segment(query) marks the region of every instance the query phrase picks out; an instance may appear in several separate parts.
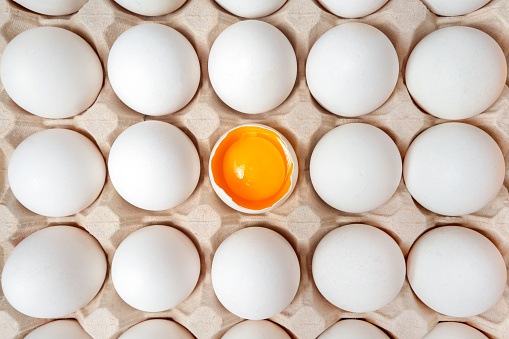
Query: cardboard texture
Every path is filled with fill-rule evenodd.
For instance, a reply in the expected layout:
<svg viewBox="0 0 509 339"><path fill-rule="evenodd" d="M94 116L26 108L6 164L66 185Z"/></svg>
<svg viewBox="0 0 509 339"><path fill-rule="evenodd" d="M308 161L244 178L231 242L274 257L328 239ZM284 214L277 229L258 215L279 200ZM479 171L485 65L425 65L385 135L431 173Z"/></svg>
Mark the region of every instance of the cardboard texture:
<svg viewBox="0 0 509 339"><path fill-rule="evenodd" d="M509 175L496 200L477 213L462 217L443 217L425 210L412 199L402 180L395 195L385 205L369 213L346 214L329 207L314 192L309 175L309 162L312 150L320 138L335 126L358 121L378 126L393 138L403 157L412 140L422 131L443 121L421 111L413 102L404 84L404 68L411 50L425 36L438 28L453 25L464 25L478 28L491 35L501 46L507 57L509 50L509 0L493 0L486 7L465 16L448 18L435 16L420 0L391 0L376 13L357 20L345 20L328 13L314 0L290 0L277 12L261 19L278 27L291 41L298 57L298 78L290 97L281 105L269 113L258 115L242 115L222 103L213 90L207 75L208 53L215 39L225 28L241 19L223 10L212 0L188 0L184 6L172 14L159 17L143 17L129 12L110 0L90 0L77 14L61 17L50 17L30 12L10 0L0 0L0 52L19 33L36 26L55 26L69 29L87 40L97 52L105 69L109 50L116 38L129 27L146 22L157 22L173 27L185 35L196 49L201 63L202 79L197 93L191 103L177 113L161 117L148 117L131 110L116 97L107 78L96 102L85 112L73 118L60 120L43 119L28 113L16 105L0 87L0 241L1 269L12 250L25 237L45 227L55 225L73 225L85 229L98 239L111 263L115 250L125 237L141 227L157 224L170 225L182 230L194 241L201 253L202 269L198 285L190 297L178 307L162 313L146 313L130 308L115 292L109 272L102 290L90 304L67 317L76 319L93 338L116 338L130 327L148 318L172 318L187 328L198 338L220 338L225 331L242 320L228 312L218 301L211 286L210 269L215 250L226 237L244 227L259 225L273 229L287 238L297 251L302 271L301 284L297 295L289 307L271 320L281 325L295 338L314 338L342 318L362 318L380 326L393 338L420 339L441 320L463 321L479 329L492 338L509 339L509 286L497 305L482 315L465 319L457 319L441 315L428 308L414 295L407 281L397 298L379 311L363 314L347 313L333 306L320 295L311 277L311 258L316 245L325 234L337 226L360 222L379 227L395 238L406 256L414 241L425 231L440 225L460 225L480 231L495 243L509 263ZM108 178L102 194L89 208L74 216L62 218L48 218L34 214L17 202L7 183L7 167L13 151L22 140L40 130L57 127L72 129L85 135L96 143L106 159L116 137L128 127L140 121L153 119L168 122L181 128L197 146L202 164L200 181L193 195L182 205L164 212L148 212L131 206L117 194ZM388 36L397 49L401 69L397 87L388 101L373 113L354 119L341 118L326 111L313 100L306 85L305 74L306 57L313 43L330 28L349 21L364 22L377 27ZM299 180L291 197L280 207L269 213L252 216L231 210L214 193L208 178L208 162L211 149L220 136L232 127L246 123L262 123L275 128L289 139L296 151L300 166ZM509 151L509 89L506 85L500 99L485 112L464 122L480 127L496 139L504 154ZM10 306L0 293L0 338L21 338L50 319L35 319L22 315Z"/></svg>

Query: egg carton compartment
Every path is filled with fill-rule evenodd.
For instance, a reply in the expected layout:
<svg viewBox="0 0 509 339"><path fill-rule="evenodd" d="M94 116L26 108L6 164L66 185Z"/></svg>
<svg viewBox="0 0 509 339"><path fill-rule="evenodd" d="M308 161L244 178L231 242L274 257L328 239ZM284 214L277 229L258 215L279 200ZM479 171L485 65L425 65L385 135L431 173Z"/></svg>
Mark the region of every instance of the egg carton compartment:
<svg viewBox="0 0 509 339"><path fill-rule="evenodd" d="M479 329L492 338L509 339L509 286L495 307L476 317L457 319L438 314L419 301L406 281L397 298L379 311L360 314L345 312L332 305L320 295L311 277L311 261L314 250L323 236L337 226L360 222L382 228L397 241L405 256L416 239L427 230L440 225L460 225L477 230L494 242L509 264L509 175L495 200L479 212L461 217L439 216L422 208L411 198L402 181L395 195L384 205L368 213L354 214L343 213L325 204L314 191L309 177L309 162L312 150L321 137L336 126L353 122L364 122L381 128L394 139L403 157L412 140L422 131L443 121L420 110L412 100L404 84L404 71L407 59L414 46L426 35L439 28L452 25L463 25L478 28L492 36L501 46L505 55L509 55L509 0L494 0L478 11L459 17L438 17L419 0L391 0L374 14L355 20L342 19L328 12L315 0L290 0L274 14L260 19L274 25L288 37L297 55L298 73L296 84L289 98L273 111L258 115L241 114L228 107L215 94L208 78L207 64L209 51L215 39L225 28L241 19L225 11L212 0L189 0L176 12L160 17L143 17L127 11L111 0L91 0L74 15L52 17L36 14L9 0L0 0L0 52L19 33L36 26L57 26L73 31L85 39L97 52L106 71L108 52L116 38L130 27L146 22L158 22L174 28L186 36L198 53L202 76L197 94L189 104L177 113L160 117L144 116L130 109L117 98L106 76L99 97L87 111L72 118L59 120L43 119L28 113L14 103L0 85L0 233L1 269L13 248L23 239L36 231L51 225L73 225L84 229L97 238L107 255L109 265L120 242L134 231L148 225L171 225L186 233L199 249L202 265L198 284L191 296L178 306L166 312L146 313L131 308L115 292L109 272L102 289L91 303L67 317L76 319L93 338L116 338L133 325L150 318L170 318L183 325L198 338L220 338L230 327L243 320L227 311L219 302L212 289L210 271L214 252L223 240L241 228L258 225L275 230L289 240L300 258L301 282L297 295L288 308L270 319L283 327L295 338L313 339L341 318L361 318L381 327L393 338L420 339L440 321L449 320L465 322ZM14 198L7 181L7 166L13 151L21 141L40 130L57 127L67 128L80 132L95 142L106 159L116 137L128 127L143 120L161 120L177 126L189 136L197 148L201 159L201 176L195 192L185 203L165 212L148 212L130 205L119 196L108 179L101 195L89 208L72 217L48 218L29 212ZM365 22L376 27L387 35L396 48L401 66L396 89L388 101L374 112L358 118L341 118L324 110L311 97L305 81L305 64L308 53L315 41L330 28L349 21ZM208 163L211 150L219 137L233 127L248 123L260 123L273 127L284 135L294 147L299 160L299 178L294 192L283 205L270 212L259 215L242 214L226 206L213 191L208 176ZM501 96L486 112L464 122L480 127L492 136L506 155L509 150L509 89L506 85ZM38 326L51 320L30 318L16 311L0 292L0 338L22 338Z"/></svg>

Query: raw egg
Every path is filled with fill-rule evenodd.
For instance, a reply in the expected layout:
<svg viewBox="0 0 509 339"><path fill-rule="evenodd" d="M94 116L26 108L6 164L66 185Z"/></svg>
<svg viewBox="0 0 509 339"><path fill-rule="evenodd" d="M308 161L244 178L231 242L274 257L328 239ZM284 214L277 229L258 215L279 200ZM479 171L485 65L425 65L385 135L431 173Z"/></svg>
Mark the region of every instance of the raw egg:
<svg viewBox="0 0 509 339"><path fill-rule="evenodd" d="M297 157L290 143L281 133L267 126L256 124L249 124L237 127L224 134L215 145L210 158L209 169L209 174L213 188L220 198L229 206L238 211L251 214L256 214L266 212L281 204L289 197L295 186L298 175L298 166Z"/></svg>

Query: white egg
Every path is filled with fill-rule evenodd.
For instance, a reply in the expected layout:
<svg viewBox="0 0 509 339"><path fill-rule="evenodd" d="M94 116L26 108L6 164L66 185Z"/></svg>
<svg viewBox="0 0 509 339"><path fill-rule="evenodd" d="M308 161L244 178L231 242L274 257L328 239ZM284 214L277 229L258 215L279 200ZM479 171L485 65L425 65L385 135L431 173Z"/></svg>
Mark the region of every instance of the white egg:
<svg viewBox="0 0 509 339"><path fill-rule="evenodd" d="M453 26L440 29L430 34L418 43L409 57L406 68L406 84L410 93L417 104L427 112L439 118L455 120L470 118L488 109L499 97L504 87L507 76L507 65L504 53L496 41L487 34L475 28L460 26Z"/></svg>
<svg viewBox="0 0 509 339"><path fill-rule="evenodd" d="M212 150L209 162L209 176L213 189L222 201L230 207L240 212L251 214L259 214L269 212L284 203L292 193L297 183L299 168L297 156L290 142L279 132L271 127L259 124L245 124L231 129L220 137ZM237 141L241 140L246 137L261 137L266 140L270 140L272 144L271 148L278 153L280 159L272 159L267 156L267 149L257 148L238 148L234 155L229 155L240 158L235 160L231 169L244 184L244 198L232 191L228 183L224 178L226 167L224 161L228 152ZM269 185L267 176L273 177L277 167L273 160L281 160L280 164L284 167L284 177L276 193L265 199L258 200L251 196L253 190L267 190Z"/></svg>
<svg viewBox="0 0 509 339"><path fill-rule="evenodd" d="M147 312L162 312L177 306L191 294L197 284L200 273L200 259L198 251L191 240L182 232L174 228L166 226L149 226L136 231L127 237L120 245L116 251L112 263L111 273L115 289L122 299L132 307Z"/></svg>
<svg viewBox="0 0 509 339"><path fill-rule="evenodd" d="M425 208L435 213L450 216L460 216L476 212L484 207L495 198L503 184L505 173L505 166L504 157L497 143L484 131L471 125L460 123L445 123L430 128L417 136L410 146L406 154L404 162L404 178L407 189L414 199Z"/></svg>
<svg viewBox="0 0 509 339"><path fill-rule="evenodd" d="M58 320L46 324L39 327L33 331L28 334L24 339L92 339L92 337L81 327L77 321L73 320Z"/></svg>
<svg viewBox="0 0 509 339"><path fill-rule="evenodd" d="M84 136L74 131L63 129L51 129L41 131L30 136L19 144L13 153L9 163L8 172L8 179L10 187L14 195L23 206L38 214L51 217L61 217L75 214L86 208L95 201L101 192L106 178L106 166L101 153L93 142Z"/></svg>
<svg viewBox="0 0 509 339"><path fill-rule="evenodd" d="M447 316L460 317L471 317L482 313L494 306L503 295L507 280L507 273L504 259L497 248L488 238L477 232L467 228L455 226L444 226L431 230L420 237L412 247L407 260L408 279L413 290L420 300L432 309Z"/></svg>
<svg viewBox="0 0 509 339"><path fill-rule="evenodd" d="M248 320L240 323L234 326L227 331L222 337L222 339L259 339L263 338L272 339L291 339L291 338L284 329L272 322L264 320Z"/></svg>
<svg viewBox="0 0 509 339"><path fill-rule="evenodd" d="M109 154L108 163L109 174L113 185L119 194L128 202L137 207L148 210L155 211L170 209L184 202L193 192L197 185L200 175L200 159L197 151L193 143L186 134L176 127L170 124L158 121L144 121L130 127L120 134L114 143Z"/></svg>
<svg viewBox="0 0 509 339"><path fill-rule="evenodd" d="M397 83L399 72L399 62L395 48L385 34L373 26L361 23L345 23L330 29L317 40L311 49L306 64L306 78L309 89L315 100L327 110L337 115L351 117L363 115L371 112L380 107L391 95Z"/></svg>
<svg viewBox="0 0 509 339"><path fill-rule="evenodd" d="M436 325L423 339L489 339L483 333L472 327L462 323L448 322L441 322Z"/></svg>
<svg viewBox="0 0 509 339"><path fill-rule="evenodd" d="M175 11L183 5L187 0L142 0L144 1L136 0L113 0L117 3L128 10L137 14L148 16L158 16L167 14Z"/></svg>
<svg viewBox="0 0 509 339"><path fill-rule="evenodd" d="M406 272L405 260L400 248L394 239L381 230L371 226L360 224L354 224L337 228L330 232L320 241L313 255L312 268L313 279L320 293L330 302L337 307L347 311L360 313L376 311L390 303L398 294L404 284Z"/></svg>
<svg viewBox="0 0 509 339"><path fill-rule="evenodd" d="M141 339L139 338L148 339L194 339L194 336L184 327L172 321L161 319L151 319L142 322L132 327L119 337L119 339Z"/></svg>
<svg viewBox="0 0 509 339"><path fill-rule="evenodd" d="M219 300L224 307L235 315L246 319L255 320L267 319L283 311L293 300L298 290L300 279L300 270L299 261L294 250L288 241L276 232L269 229L258 227L250 227L236 232L223 241L215 253L212 265L211 274L213 288Z"/></svg>
<svg viewBox="0 0 509 339"><path fill-rule="evenodd" d="M357 18L365 16L373 13L378 10L388 2L388 0L318 0L320 4L326 8L329 11L338 16L345 18Z"/></svg>
<svg viewBox="0 0 509 339"><path fill-rule="evenodd" d="M322 339L335 339L339 338L344 339L389 339L389 337L381 330L377 327L365 321L354 319L349 319L340 321L335 324L323 333L317 338Z"/></svg>
<svg viewBox="0 0 509 339"><path fill-rule="evenodd" d="M87 3L88 0L46 0L42 1L38 0L13 0L13 1L30 10L41 14L53 16L58 16L71 14L76 12Z"/></svg>
<svg viewBox="0 0 509 339"><path fill-rule="evenodd" d="M310 161L310 175L313 186L320 197L329 205L339 210L351 213L358 213L370 211L382 205L391 198L400 183L402 170L402 161L398 148L389 136L380 129L370 125L361 123L353 123L337 127L323 136L314 149Z"/></svg>
<svg viewBox="0 0 509 339"><path fill-rule="evenodd" d="M105 255L99 243L88 233L78 228L69 226L53 226L41 230L27 237L18 244L7 259L3 270L1 279L2 289L6 299L16 310L31 317L40 318L59 318L74 312L88 304L96 295L102 287L106 274L107 264Z"/></svg>
<svg viewBox="0 0 509 339"><path fill-rule="evenodd" d="M16 36L7 46L3 52L0 67L0 74L3 86L8 94L14 102L27 111L40 117L56 119L72 117L84 111L94 103L101 89L103 82L103 73L101 63L97 55L90 45L79 36L65 29L54 27L38 27L26 31Z"/></svg>
<svg viewBox="0 0 509 339"><path fill-rule="evenodd" d="M269 111L280 105L290 94L295 84L297 73L297 65L296 56L292 46L284 34L275 27L265 22L253 20L248 20L233 24L221 33L214 42L210 52L208 66L210 81L216 93L222 101L232 108L243 113L255 114Z"/></svg>
<svg viewBox="0 0 509 339"><path fill-rule="evenodd" d="M132 109L145 115L158 116L173 113L181 109L189 103L197 91L200 80L200 65L198 57L192 45L181 33L170 27L160 24L148 23L135 26L122 33L113 44L108 59L108 76L114 91L123 102Z"/></svg>
<svg viewBox="0 0 509 339"><path fill-rule="evenodd" d="M256 18L266 16L271 14L275 12L283 6L286 0L216 0L217 3L226 10L235 15L246 18Z"/></svg>
<svg viewBox="0 0 509 339"><path fill-rule="evenodd" d="M422 0L425 5L433 12L439 15L444 16L455 16L464 15L479 9L491 1L492 0Z"/></svg>

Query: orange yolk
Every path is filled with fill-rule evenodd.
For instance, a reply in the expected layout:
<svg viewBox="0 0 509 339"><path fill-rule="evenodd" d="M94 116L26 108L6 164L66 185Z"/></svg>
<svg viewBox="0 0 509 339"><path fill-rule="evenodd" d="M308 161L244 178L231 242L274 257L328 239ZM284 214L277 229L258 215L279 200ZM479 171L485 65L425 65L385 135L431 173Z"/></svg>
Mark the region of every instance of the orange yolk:
<svg viewBox="0 0 509 339"><path fill-rule="evenodd" d="M281 138L273 131L257 126L242 126L229 132L216 149L211 161L211 168L215 183L238 205L242 207L254 210L259 210L270 207L282 198L289 190L291 186L291 176L293 169L293 163L289 151Z"/></svg>
<svg viewBox="0 0 509 339"><path fill-rule="evenodd" d="M234 142L229 148L225 155L223 162L223 174L230 189L237 195L242 198L249 200L263 200L271 197L279 190L284 182L285 174L285 165L280 153L272 143L262 138L253 136L249 136Z"/></svg>

